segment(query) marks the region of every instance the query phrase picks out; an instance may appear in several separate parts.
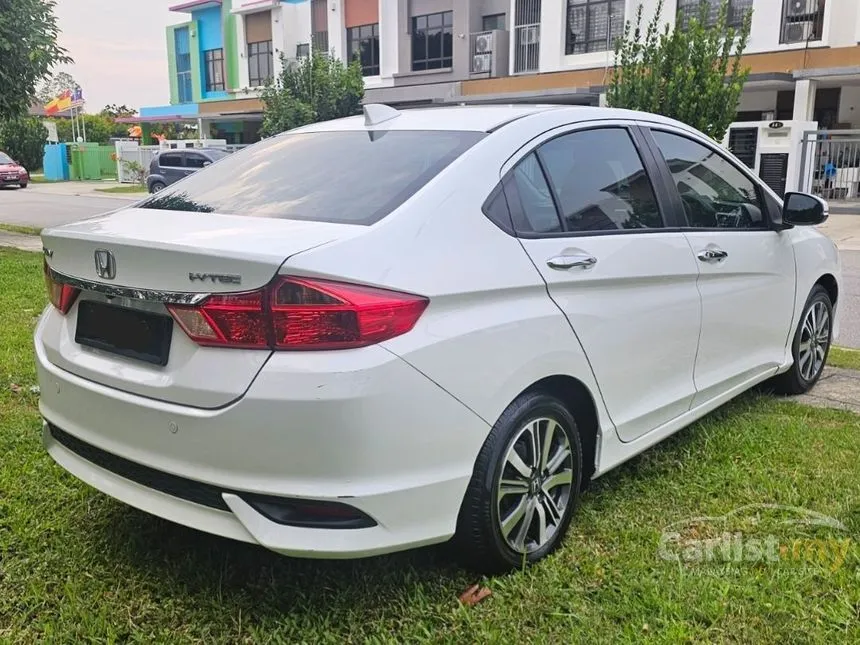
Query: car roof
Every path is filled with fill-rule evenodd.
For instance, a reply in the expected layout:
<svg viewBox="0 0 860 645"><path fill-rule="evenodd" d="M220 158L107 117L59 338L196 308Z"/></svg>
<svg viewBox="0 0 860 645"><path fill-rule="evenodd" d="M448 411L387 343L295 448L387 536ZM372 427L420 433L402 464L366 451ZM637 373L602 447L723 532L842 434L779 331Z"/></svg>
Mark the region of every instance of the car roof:
<svg viewBox="0 0 860 645"><path fill-rule="evenodd" d="M356 116L317 123L299 128L290 132L312 132L362 130L441 130L490 132L518 119L552 111L554 114L569 113L571 123L604 119L618 119L648 121L673 125L689 129L686 125L663 116L642 112L602 107L547 105L489 105L485 106L453 106L403 109L398 116L371 126L365 125L365 116Z"/></svg>

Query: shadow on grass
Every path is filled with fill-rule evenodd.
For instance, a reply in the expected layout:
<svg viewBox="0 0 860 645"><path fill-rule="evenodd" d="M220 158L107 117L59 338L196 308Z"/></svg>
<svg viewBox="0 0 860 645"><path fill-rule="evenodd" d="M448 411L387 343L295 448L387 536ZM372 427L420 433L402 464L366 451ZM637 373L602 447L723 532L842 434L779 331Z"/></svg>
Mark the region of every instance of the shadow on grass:
<svg viewBox="0 0 860 645"><path fill-rule="evenodd" d="M480 577L460 567L447 544L362 560L307 560L284 557L253 545L235 542L178 525L112 502L88 536L91 546L103 553L103 560L114 560L120 570L127 567L140 574L134 577L153 583L162 596L192 596L196 602L211 603L216 597L219 604L242 610L253 616L275 618L286 611L292 614L326 611L330 614L371 615L409 599L450 597L453 601L460 592ZM706 448L700 422L683 430L592 483L581 503L589 511L609 509L628 487L641 485L645 478L656 479L673 474L679 462L693 459ZM705 420L720 421L745 412L765 396L752 392L708 415Z"/></svg>

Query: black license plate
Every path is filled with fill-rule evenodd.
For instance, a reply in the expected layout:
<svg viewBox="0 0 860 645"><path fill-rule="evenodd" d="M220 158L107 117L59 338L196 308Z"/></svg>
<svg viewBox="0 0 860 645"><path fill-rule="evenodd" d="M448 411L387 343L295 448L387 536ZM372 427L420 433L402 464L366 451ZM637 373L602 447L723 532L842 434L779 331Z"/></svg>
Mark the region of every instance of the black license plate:
<svg viewBox="0 0 860 645"><path fill-rule="evenodd" d="M173 320L168 316L91 301L81 301L78 306L77 326L75 339L77 343L138 360L162 366L167 364L169 355L172 333Z"/></svg>

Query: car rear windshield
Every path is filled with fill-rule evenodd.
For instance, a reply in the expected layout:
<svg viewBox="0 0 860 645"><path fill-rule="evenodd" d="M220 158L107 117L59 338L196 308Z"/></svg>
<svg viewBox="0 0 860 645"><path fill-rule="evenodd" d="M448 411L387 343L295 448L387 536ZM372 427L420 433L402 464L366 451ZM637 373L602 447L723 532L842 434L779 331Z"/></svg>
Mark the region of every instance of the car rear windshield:
<svg viewBox="0 0 860 645"><path fill-rule="evenodd" d="M380 220L409 198L455 159L487 134L465 131L340 131L335 132L289 133L266 140L232 155L160 192L139 206L140 208L210 212L248 216L369 225Z"/></svg>

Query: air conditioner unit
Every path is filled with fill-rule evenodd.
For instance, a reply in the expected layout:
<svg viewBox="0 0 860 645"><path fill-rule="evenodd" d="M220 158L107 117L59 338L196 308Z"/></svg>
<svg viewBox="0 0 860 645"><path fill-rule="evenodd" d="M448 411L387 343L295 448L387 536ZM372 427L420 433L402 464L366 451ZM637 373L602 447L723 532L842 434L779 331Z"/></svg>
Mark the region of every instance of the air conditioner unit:
<svg viewBox="0 0 860 645"><path fill-rule="evenodd" d="M475 39L475 54L483 54L493 52L493 32L488 32L477 35Z"/></svg>
<svg viewBox="0 0 860 645"><path fill-rule="evenodd" d="M789 0L787 8L787 16L794 17L815 14L818 12L818 0Z"/></svg>
<svg viewBox="0 0 860 645"><path fill-rule="evenodd" d="M539 26L528 26L530 27L523 28L521 34L521 45L531 45L538 44L540 40Z"/></svg>
<svg viewBox="0 0 860 645"><path fill-rule="evenodd" d="M475 74L490 73L492 70L492 53L482 53L473 55L471 72Z"/></svg>
<svg viewBox="0 0 860 645"><path fill-rule="evenodd" d="M790 23L785 26L785 43L793 43L804 42L813 38L813 23L809 21L802 22Z"/></svg>

